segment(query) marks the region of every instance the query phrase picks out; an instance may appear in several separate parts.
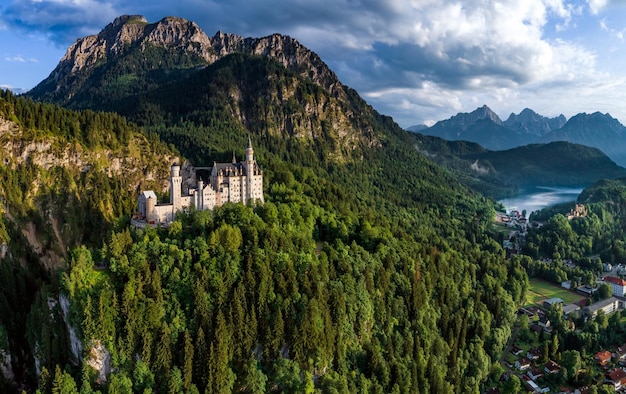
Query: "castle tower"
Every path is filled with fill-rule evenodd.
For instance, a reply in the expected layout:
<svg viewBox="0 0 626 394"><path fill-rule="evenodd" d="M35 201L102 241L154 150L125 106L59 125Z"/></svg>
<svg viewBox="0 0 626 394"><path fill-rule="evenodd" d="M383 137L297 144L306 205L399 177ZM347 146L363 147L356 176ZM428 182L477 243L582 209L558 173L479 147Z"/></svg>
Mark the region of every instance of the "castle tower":
<svg viewBox="0 0 626 394"><path fill-rule="evenodd" d="M202 179L199 179L197 183L197 187L196 198L197 202L196 203L196 209L203 210L205 209L204 192L204 184Z"/></svg>
<svg viewBox="0 0 626 394"><path fill-rule="evenodd" d="M146 213L145 215L146 221L151 222L156 221L155 212L156 200L157 199L151 196L146 199L146 205L145 207Z"/></svg>
<svg viewBox="0 0 626 394"><path fill-rule="evenodd" d="M248 137L248 145L246 151L246 160L245 164L246 172L246 193L241 196L244 204L247 204L248 200L254 199L253 187L254 183L254 150L253 150L250 137Z"/></svg>
<svg viewBox="0 0 626 394"><path fill-rule="evenodd" d="M248 145L246 151L246 162L249 164L253 162L254 160L254 150L253 150L250 137L248 137Z"/></svg>
<svg viewBox="0 0 626 394"><path fill-rule="evenodd" d="M170 204L172 204L174 210L178 210L181 206L182 181L182 177L180 175L180 166L175 162L171 167L170 192Z"/></svg>

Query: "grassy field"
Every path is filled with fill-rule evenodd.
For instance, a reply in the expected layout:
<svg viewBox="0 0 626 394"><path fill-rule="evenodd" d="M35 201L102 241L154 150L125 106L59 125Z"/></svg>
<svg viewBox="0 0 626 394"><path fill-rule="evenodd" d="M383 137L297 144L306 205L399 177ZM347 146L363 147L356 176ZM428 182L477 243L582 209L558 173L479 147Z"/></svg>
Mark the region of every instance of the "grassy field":
<svg viewBox="0 0 626 394"><path fill-rule="evenodd" d="M565 304L574 303L586 297L584 297L576 293L542 280L533 278L529 280L530 284L530 288L527 294L527 305L537 304L541 304L543 300L556 297L562 299Z"/></svg>

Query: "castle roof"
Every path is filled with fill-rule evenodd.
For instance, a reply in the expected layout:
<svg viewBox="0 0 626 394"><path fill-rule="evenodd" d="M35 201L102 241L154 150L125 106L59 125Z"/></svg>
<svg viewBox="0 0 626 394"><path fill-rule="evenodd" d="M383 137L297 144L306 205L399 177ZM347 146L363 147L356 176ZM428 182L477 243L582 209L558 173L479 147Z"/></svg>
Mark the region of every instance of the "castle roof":
<svg viewBox="0 0 626 394"><path fill-rule="evenodd" d="M156 200L157 198L157 197L154 191L150 190L146 190L148 191L142 191L141 194L145 199L152 198Z"/></svg>

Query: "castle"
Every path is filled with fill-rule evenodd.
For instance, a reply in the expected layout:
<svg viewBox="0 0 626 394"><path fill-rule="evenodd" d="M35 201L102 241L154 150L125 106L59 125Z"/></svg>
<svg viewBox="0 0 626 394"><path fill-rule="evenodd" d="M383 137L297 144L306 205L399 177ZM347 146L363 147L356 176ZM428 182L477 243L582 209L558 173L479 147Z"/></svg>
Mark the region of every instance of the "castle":
<svg viewBox="0 0 626 394"><path fill-rule="evenodd" d="M151 190L140 192L138 199L138 211L134 221L138 224L142 222L152 224L166 224L172 222L175 218L176 212L187 207L193 207L199 210L211 210L228 202L239 203L246 203L250 201L257 201L264 202L263 185L263 173L254 159L254 151L249 138L245 161L238 163L233 155L233 163L214 163L213 167L200 167L194 168L196 175L196 186L188 187L186 195L182 194L183 179L180 173L180 167L176 162L171 166L170 187L170 202L165 204L158 204L156 194ZM202 172L210 174L203 179Z"/></svg>

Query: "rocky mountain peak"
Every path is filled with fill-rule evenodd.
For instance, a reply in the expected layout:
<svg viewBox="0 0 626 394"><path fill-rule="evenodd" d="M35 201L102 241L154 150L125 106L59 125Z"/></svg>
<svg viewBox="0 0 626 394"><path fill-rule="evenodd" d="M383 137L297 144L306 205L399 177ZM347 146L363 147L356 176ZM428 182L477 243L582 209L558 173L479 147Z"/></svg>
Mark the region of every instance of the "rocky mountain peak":
<svg viewBox="0 0 626 394"><path fill-rule="evenodd" d="M567 129L571 130L576 129L588 129L592 131L601 127L622 134L626 133L626 127L620 123L617 119L613 118L609 113L603 114L600 112L595 112L590 114L585 113L581 113L574 116L564 125L563 129Z"/></svg>
<svg viewBox="0 0 626 394"><path fill-rule="evenodd" d="M492 111L486 104L469 113L459 113L446 120L438 122L436 125L440 124L449 127L454 127L462 131L473 125L478 121L487 119L492 121L498 125L502 125L502 121L495 112Z"/></svg>
<svg viewBox="0 0 626 394"><path fill-rule="evenodd" d="M517 132L527 133L533 135L542 136L551 131L561 128L567 121L564 115L560 115L554 118L548 118L540 115L531 109L526 108L517 115L512 112L503 125L506 127Z"/></svg>
<svg viewBox="0 0 626 394"><path fill-rule="evenodd" d="M476 120L485 119L489 119L497 124L502 125L502 121L497 114L490 109L487 105L483 105L483 106L478 108L469 115Z"/></svg>
<svg viewBox="0 0 626 394"><path fill-rule="evenodd" d="M65 104L82 89L82 85L96 67L112 67L118 59L136 50L145 51L149 46L176 50L176 56L185 55L189 59L186 66L206 66L230 54L239 53L252 54L270 58L304 77L308 78L335 94L343 94L337 77L317 55L291 37L277 34L261 38L244 38L240 36L219 31L211 38L194 22L178 17L166 17L155 23L148 23L145 17L138 15L125 15L117 18L103 29L99 34L81 38L71 45L53 72L28 94L32 97ZM173 65L162 65L160 61L142 65L147 70L162 67L166 69ZM142 55L135 60L140 63L146 61Z"/></svg>

